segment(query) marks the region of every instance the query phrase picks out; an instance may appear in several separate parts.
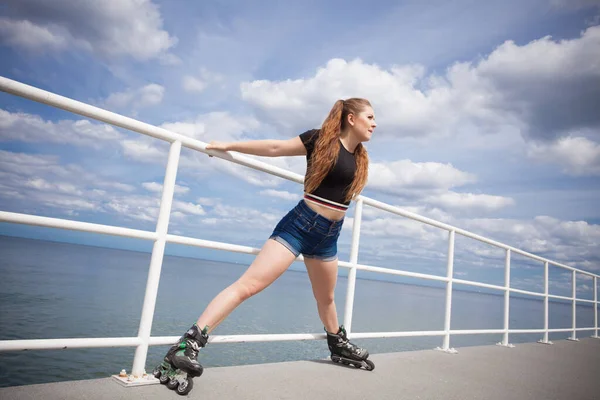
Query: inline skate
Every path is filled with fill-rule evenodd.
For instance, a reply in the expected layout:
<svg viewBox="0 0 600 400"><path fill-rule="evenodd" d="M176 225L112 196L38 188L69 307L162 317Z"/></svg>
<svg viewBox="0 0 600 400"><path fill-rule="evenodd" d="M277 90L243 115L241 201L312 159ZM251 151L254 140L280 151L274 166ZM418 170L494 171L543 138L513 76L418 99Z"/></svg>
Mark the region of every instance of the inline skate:
<svg viewBox="0 0 600 400"><path fill-rule="evenodd" d="M327 340L329 349L331 352L331 360L335 363L341 363L345 365L352 365L356 368L363 368L368 371L372 371L375 367L373 362L367 359L369 355L368 351L357 346L350 342L347 337L346 331L343 325L341 325L337 333L333 334L327 331Z"/></svg>
<svg viewBox="0 0 600 400"><path fill-rule="evenodd" d="M195 323L179 340L177 343L170 348L164 358L162 363L155 367L153 374L159 380L161 384L165 384L169 389L174 390L181 395L186 395L193 389L193 377L201 376L203 372L203 367L197 360L199 350L205 346L208 340L207 328L200 330Z"/></svg>

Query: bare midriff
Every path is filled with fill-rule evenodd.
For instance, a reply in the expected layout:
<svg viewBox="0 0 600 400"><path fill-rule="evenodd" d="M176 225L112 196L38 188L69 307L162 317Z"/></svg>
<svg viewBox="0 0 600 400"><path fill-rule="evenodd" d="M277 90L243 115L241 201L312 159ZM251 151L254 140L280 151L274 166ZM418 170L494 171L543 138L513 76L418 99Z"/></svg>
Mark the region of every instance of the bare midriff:
<svg viewBox="0 0 600 400"><path fill-rule="evenodd" d="M326 218L331 220L338 221L344 218L346 212L331 209L308 201L304 200L304 203L310 208L318 214Z"/></svg>

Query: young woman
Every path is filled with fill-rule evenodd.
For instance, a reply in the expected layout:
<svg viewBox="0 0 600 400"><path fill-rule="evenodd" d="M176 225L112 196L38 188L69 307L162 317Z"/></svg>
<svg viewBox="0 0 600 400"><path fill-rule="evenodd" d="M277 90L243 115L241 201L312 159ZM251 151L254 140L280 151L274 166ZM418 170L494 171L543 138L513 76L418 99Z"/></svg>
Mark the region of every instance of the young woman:
<svg viewBox="0 0 600 400"><path fill-rule="evenodd" d="M345 213L352 199L359 194L366 184L368 172L368 159L367 152L362 143L368 141L377 125L371 104L365 99L353 98L337 101L320 129L307 131L289 140L263 140L229 143L211 141L206 150L231 151L269 157L306 155L307 169L304 185L305 192L304 197L277 225L272 234L246 272L235 282L224 290L213 299L196 322L168 352L163 363L155 371L155 376L183 395L191 390L191 377L200 375L203 369L197 360L198 350L206 345L209 333L213 330L242 302L266 288L285 272L299 254L303 255L317 305L318 313L327 333L328 344L333 360L373 369L373 363L367 360L368 352L349 342L343 327L339 325L334 299L334 290L338 273L337 242L342 226Z"/></svg>

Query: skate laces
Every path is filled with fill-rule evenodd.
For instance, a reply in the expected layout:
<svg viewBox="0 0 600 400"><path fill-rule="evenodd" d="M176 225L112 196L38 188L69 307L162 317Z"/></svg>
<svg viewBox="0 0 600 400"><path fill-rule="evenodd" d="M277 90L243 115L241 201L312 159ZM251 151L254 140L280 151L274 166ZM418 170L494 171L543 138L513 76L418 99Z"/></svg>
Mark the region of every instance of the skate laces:
<svg viewBox="0 0 600 400"><path fill-rule="evenodd" d="M352 343L347 339L345 339L343 343L344 348L345 347L353 353L359 355L362 353L363 349L358 346Z"/></svg>
<svg viewBox="0 0 600 400"><path fill-rule="evenodd" d="M194 340L187 340L185 341L186 349L189 349L190 354L189 357L194 359L197 358L200 348L199 344Z"/></svg>
<svg viewBox="0 0 600 400"><path fill-rule="evenodd" d="M347 337L346 330L342 326L338 335L340 339L340 346L344 347L348 350L357 355L360 355L363 351L363 349L349 341Z"/></svg>

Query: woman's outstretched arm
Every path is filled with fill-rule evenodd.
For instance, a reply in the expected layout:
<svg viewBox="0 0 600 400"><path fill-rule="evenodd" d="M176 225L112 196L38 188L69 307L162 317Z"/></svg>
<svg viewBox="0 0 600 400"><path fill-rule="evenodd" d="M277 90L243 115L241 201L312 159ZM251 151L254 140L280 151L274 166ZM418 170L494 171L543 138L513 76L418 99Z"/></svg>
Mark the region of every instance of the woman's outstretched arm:
<svg viewBox="0 0 600 400"><path fill-rule="evenodd" d="M306 155L306 148L298 136L295 137L287 140L260 140L240 142L221 142L213 141L205 147L208 150L233 151L242 153L268 157L291 156L295 156Z"/></svg>

